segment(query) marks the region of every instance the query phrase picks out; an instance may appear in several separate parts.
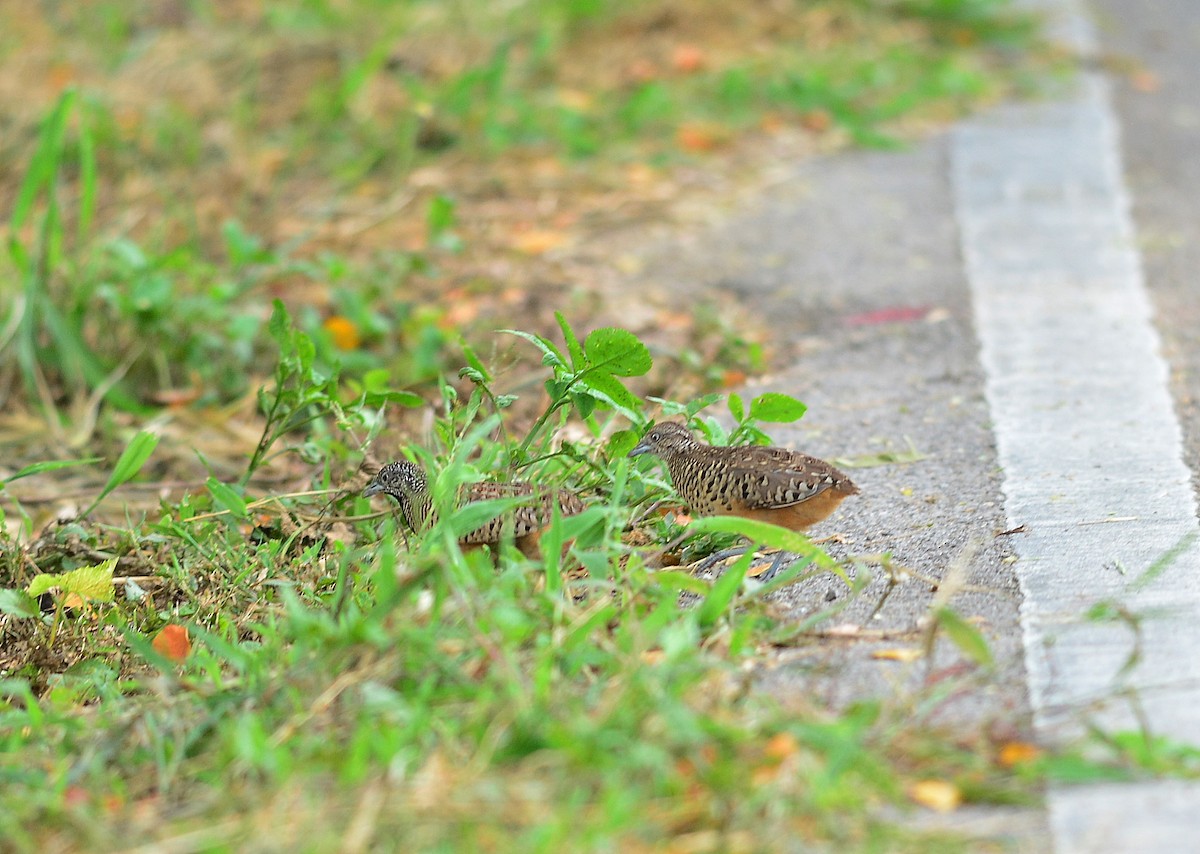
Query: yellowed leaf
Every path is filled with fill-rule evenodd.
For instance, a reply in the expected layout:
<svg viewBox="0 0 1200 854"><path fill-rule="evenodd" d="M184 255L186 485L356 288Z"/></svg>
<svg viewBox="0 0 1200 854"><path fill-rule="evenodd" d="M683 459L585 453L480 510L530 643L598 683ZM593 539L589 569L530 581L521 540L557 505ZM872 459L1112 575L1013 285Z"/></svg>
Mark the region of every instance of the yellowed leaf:
<svg viewBox="0 0 1200 854"><path fill-rule="evenodd" d="M567 238L565 234L559 231L547 229L534 229L518 234L511 243L516 250L529 255L539 255L561 246L567 242Z"/></svg>
<svg viewBox="0 0 1200 854"><path fill-rule="evenodd" d="M920 659L923 654L921 650L916 648L889 648L872 651L871 657L875 659L896 661L903 662L911 662Z"/></svg>
<svg viewBox="0 0 1200 854"><path fill-rule="evenodd" d="M928 779L916 782L909 787L908 793L911 800L920 805L938 812L952 812L961 805L962 797L961 792L956 785L948 781Z"/></svg>

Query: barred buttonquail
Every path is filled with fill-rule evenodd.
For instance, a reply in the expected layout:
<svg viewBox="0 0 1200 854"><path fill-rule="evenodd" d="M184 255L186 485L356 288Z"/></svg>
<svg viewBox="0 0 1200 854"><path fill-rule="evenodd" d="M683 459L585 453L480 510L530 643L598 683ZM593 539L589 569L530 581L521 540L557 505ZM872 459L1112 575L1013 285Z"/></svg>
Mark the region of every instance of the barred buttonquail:
<svg viewBox="0 0 1200 854"><path fill-rule="evenodd" d="M629 455L653 454L664 461L677 491L697 516L729 515L767 522L800 531L827 518L846 497L860 492L847 476L829 463L801 453L777 447L752 446L716 447L697 441L681 423L665 422L652 427Z"/></svg>
<svg viewBox="0 0 1200 854"><path fill-rule="evenodd" d="M528 483L512 483L504 484L481 482L464 486L459 497L463 503L527 495L530 501L496 517L487 523L461 537L460 544L466 547L499 544L505 528L510 522L515 544L522 553L531 558L539 556L538 538L550 523L553 511L552 500L556 500L563 516L575 515L583 511L584 505L577 495L567 490L558 490L553 493L537 490ZM363 490L362 496L369 497L379 494L388 494L397 500L407 525L415 531L423 530L433 523L432 501L425 472L417 465L407 460L385 464Z"/></svg>

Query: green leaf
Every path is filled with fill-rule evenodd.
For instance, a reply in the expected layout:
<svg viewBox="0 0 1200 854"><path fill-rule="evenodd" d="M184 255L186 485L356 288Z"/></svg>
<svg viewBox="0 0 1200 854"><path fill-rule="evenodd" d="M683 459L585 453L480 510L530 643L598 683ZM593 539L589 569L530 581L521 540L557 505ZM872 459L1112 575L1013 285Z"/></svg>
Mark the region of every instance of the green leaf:
<svg viewBox="0 0 1200 854"><path fill-rule="evenodd" d="M506 511L522 503L522 499L518 497L493 499L469 503L455 511L446 522L455 537L461 537L492 521Z"/></svg>
<svg viewBox="0 0 1200 854"><path fill-rule="evenodd" d="M804 415L807 408L805 404L799 400L786 394L771 392L767 392L753 399L750 406L749 415L751 419L769 422L779 423L796 421Z"/></svg>
<svg viewBox="0 0 1200 854"><path fill-rule="evenodd" d="M367 392L362 400L364 405L371 408L390 403L409 408L417 408L424 404L423 398L412 392L396 390L392 391Z"/></svg>
<svg viewBox="0 0 1200 854"><path fill-rule="evenodd" d="M581 418L585 419L589 418L595 409L597 402L606 402L599 399L589 391L572 391L569 396L573 405L579 414Z"/></svg>
<svg viewBox="0 0 1200 854"><path fill-rule="evenodd" d="M739 560L727 568L713 584L712 588L698 609L697 620L702 629L711 627L727 609L735 597L754 558L753 550L748 550Z"/></svg>
<svg viewBox="0 0 1200 854"><path fill-rule="evenodd" d="M0 612L16 618L30 618L39 617L40 611L36 599L25 591L4 588L0 590Z"/></svg>
<svg viewBox="0 0 1200 854"><path fill-rule="evenodd" d="M60 586L63 576L59 574L52 574L40 573L31 580L26 591L29 596L34 597L40 596L52 589Z"/></svg>
<svg viewBox="0 0 1200 854"><path fill-rule="evenodd" d="M947 607L937 609L936 616L939 623L953 643L968 657L981 666L990 666L993 661L992 653L982 633L973 625L962 618L959 614Z"/></svg>
<svg viewBox="0 0 1200 854"><path fill-rule="evenodd" d="M758 544L794 553L806 557L812 556L817 565L825 569L842 574L841 568L824 550L815 545L804 535L774 524L732 516L712 516L693 519L687 530L696 533L737 533Z"/></svg>
<svg viewBox="0 0 1200 854"><path fill-rule="evenodd" d="M272 313L268 325L268 331L281 349L286 351L291 349L291 332L292 326L290 316L281 300L274 299Z"/></svg>
<svg viewBox="0 0 1200 854"><path fill-rule="evenodd" d="M69 88L61 95L52 112L42 123L37 147L28 167L11 214L10 243L16 243L18 232L25 222L39 191L44 187L48 189L52 187L58 170L67 116L76 99L76 90Z"/></svg>
<svg viewBox="0 0 1200 854"><path fill-rule="evenodd" d="M135 477L156 448L159 438L157 434L143 430L136 435L120 456L108 481L97 497L82 515L87 515L109 494L115 489Z"/></svg>
<svg viewBox="0 0 1200 854"><path fill-rule="evenodd" d="M745 416L744 405L741 396L735 393L731 393L728 398L727 404L730 413L736 421L740 422L744 420Z"/></svg>
<svg viewBox="0 0 1200 854"><path fill-rule="evenodd" d="M578 372L584 369L587 361L584 350L577 337L572 327L561 312L556 311L555 316L564 337L571 360L571 367L573 371Z"/></svg>
<svg viewBox="0 0 1200 854"><path fill-rule="evenodd" d="M477 382L486 383L491 381L492 377L484 364L479 358L473 349L463 339L459 343L469 367L479 374L480 379Z"/></svg>
<svg viewBox="0 0 1200 854"><path fill-rule="evenodd" d="M585 340L584 347L591 368L622 376L637 376L646 374L652 366L652 358L648 349L636 336L625 330L612 327L605 327L591 331Z"/></svg>
<svg viewBox="0 0 1200 854"><path fill-rule="evenodd" d="M215 503L222 509L227 511L237 520L245 519L247 515L247 507L244 498L232 487L218 481L212 477L206 479L206 486Z"/></svg>
<svg viewBox="0 0 1200 854"><path fill-rule="evenodd" d="M70 572L58 574L39 574L32 579L26 591L30 597L39 596L56 587L62 593L74 593L86 599L108 602L114 599L112 579L117 560L114 558L93 566L82 567Z"/></svg>
<svg viewBox="0 0 1200 854"><path fill-rule="evenodd" d="M21 469L12 475L3 479L0 483L9 483L30 476L45 472L83 465L90 465L102 461L99 456L80 460L64 460L46 461L32 464Z"/></svg>
<svg viewBox="0 0 1200 854"><path fill-rule="evenodd" d="M653 584L670 590L685 591L702 595L710 590L711 585L704 580L689 573L676 570L658 570L648 576L648 581Z"/></svg>
<svg viewBox="0 0 1200 854"><path fill-rule="evenodd" d="M94 213L97 188L97 173L95 147L92 131L85 122L81 122L79 133L79 201L77 231L78 239L81 245L88 235Z"/></svg>
<svg viewBox="0 0 1200 854"><path fill-rule="evenodd" d="M532 343L543 353L543 363L550 366L566 368L567 363L562 354L553 343L541 336L519 330L507 329L501 329L501 333L514 335Z"/></svg>
<svg viewBox="0 0 1200 854"><path fill-rule="evenodd" d="M636 413L642 402L628 390L613 374L589 372L580 377L579 384L600 394L603 400L614 408L625 411L632 419L636 420Z"/></svg>
<svg viewBox="0 0 1200 854"><path fill-rule="evenodd" d="M604 454L610 460L615 460L626 456L639 441L638 432L631 430L622 430L613 434L606 444Z"/></svg>

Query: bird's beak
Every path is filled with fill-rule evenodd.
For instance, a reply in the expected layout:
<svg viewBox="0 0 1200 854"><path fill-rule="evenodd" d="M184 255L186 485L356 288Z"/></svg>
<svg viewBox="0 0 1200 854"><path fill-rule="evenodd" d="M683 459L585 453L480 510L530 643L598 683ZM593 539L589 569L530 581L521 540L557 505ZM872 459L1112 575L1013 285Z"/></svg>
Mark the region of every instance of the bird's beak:
<svg viewBox="0 0 1200 854"><path fill-rule="evenodd" d="M626 456L630 458L652 452L652 450L647 439L643 438Z"/></svg>
<svg viewBox="0 0 1200 854"><path fill-rule="evenodd" d="M361 493L362 497L368 498L381 493L385 491L383 486L377 481L374 479L368 483Z"/></svg>

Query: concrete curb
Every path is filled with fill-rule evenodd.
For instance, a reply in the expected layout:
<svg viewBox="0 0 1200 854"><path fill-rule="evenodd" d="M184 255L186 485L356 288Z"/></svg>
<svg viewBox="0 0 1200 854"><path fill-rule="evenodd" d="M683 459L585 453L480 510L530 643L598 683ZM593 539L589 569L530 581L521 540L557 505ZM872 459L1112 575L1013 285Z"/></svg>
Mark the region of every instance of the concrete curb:
<svg viewBox="0 0 1200 854"><path fill-rule="evenodd" d="M1078 87L1060 101L1007 107L959 127L951 144L954 196L995 430L1010 524L1028 529L1015 543L1023 592L1022 621L1035 725L1045 738L1068 737L1089 721L1110 729L1136 729L1144 723L1153 734L1194 741L1200 733L1200 554L1195 501L1142 274L1120 164L1118 131L1105 80L1096 73L1084 73ZM1048 796L1056 851L1194 850L1200 787L1169 781L1132 785L1053 788ZM1058 35L1083 53L1094 51L1094 35L1078 4L1067 0L1044 0L1037 5L1053 16ZM1086 611L1104 601L1141 617L1088 620Z"/></svg>

